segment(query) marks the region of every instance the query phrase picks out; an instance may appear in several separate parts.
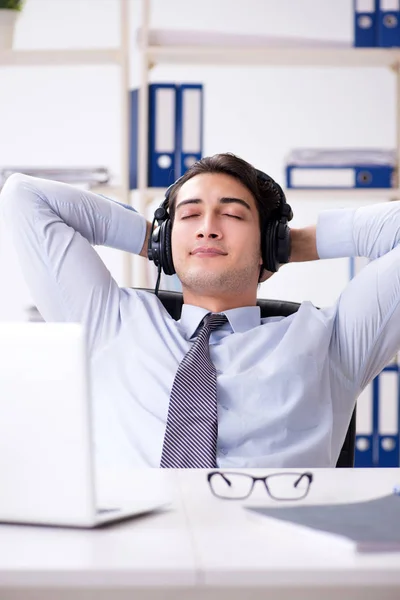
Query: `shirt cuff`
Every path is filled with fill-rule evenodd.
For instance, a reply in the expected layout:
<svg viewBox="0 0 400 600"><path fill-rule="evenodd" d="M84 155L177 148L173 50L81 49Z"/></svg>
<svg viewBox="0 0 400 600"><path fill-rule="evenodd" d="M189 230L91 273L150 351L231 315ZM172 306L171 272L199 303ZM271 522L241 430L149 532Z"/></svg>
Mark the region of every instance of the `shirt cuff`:
<svg viewBox="0 0 400 600"><path fill-rule="evenodd" d="M353 220L356 209L335 209L331 210L326 210L319 213L317 221L316 238L317 252L320 259L339 258L356 256L356 247L354 242L353 229Z"/></svg>

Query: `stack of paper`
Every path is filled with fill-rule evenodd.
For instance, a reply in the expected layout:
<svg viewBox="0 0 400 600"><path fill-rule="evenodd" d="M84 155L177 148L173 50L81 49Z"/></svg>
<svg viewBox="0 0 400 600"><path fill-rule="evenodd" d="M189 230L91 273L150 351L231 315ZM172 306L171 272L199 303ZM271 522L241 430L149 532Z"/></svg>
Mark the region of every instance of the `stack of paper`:
<svg viewBox="0 0 400 600"><path fill-rule="evenodd" d="M396 151L391 149L362 149L358 148L348 149L309 149L305 148L293 150L287 158L286 165L287 188L344 188L390 188L394 186L394 173L396 162Z"/></svg>
<svg viewBox="0 0 400 600"><path fill-rule="evenodd" d="M276 519L307 527L313 529L345 537L356 542L357 550L363 552L377 552L387 550L400 551L400 496L393 494L362 502L319 505L300 505L285 507L244 507L262 516Z"/></svg>
<svg viewBox="0 0 400 600"><path fill-rule="evenodd" d="M53 180L73 184L84 184L89 187L108 183L110 179L110 175L108 169L101 167L83 167L64 168L28 167L4 167L0 169L0 186L2 186L10 175L14 173L21 173L41 178Z"/></svg>

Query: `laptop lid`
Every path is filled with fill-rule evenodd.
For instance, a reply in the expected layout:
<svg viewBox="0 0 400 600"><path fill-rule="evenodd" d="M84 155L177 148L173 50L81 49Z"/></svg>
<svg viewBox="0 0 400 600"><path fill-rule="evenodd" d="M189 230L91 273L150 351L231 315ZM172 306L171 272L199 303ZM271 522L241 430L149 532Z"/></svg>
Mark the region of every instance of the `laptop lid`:
<svg viewBox="0 0 400 600"><path fill-rule="evenodd" d="M0 323L0 522L17 522L84 526L93 522L95 513L94 469L93 465L87 352L83 327L76 323Z"/></svg>

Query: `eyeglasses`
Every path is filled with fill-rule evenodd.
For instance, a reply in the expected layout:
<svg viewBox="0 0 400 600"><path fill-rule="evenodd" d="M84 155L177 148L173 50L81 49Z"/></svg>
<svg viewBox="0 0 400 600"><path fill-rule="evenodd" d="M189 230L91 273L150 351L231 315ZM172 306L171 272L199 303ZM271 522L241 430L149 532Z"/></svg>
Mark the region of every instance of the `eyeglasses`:
<svg viewBox="0 0 400 600"><path fill-rule="evenodd" d="M216 497L224 499L244 499L249 497L253 490L256 482L260 481L264 483L266 490L270 497L275 500L299 500L304 498L308 493L313 478L313 474L309 472L300 473L298 472L285 472L272 474L264 477L255 477L251 475L243 473L212 471L207 474L207 480L210 486L212 492Z"/></svg>

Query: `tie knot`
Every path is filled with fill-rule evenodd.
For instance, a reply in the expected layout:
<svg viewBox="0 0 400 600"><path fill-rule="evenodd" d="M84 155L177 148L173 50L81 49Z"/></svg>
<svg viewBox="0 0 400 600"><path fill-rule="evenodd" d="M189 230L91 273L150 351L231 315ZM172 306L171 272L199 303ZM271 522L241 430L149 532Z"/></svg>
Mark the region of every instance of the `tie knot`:
<svg viewBox="0 0 400 600"><path fill-rule="evenodd" d="M204 326L208 328L210 332L213 331L227 322L227 318L224 314L214 313L210 313L205 317L204 322Z"/></svg>

